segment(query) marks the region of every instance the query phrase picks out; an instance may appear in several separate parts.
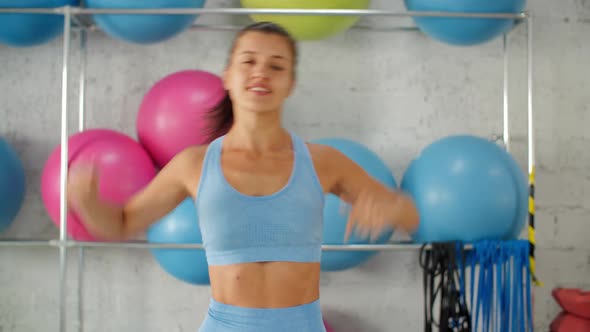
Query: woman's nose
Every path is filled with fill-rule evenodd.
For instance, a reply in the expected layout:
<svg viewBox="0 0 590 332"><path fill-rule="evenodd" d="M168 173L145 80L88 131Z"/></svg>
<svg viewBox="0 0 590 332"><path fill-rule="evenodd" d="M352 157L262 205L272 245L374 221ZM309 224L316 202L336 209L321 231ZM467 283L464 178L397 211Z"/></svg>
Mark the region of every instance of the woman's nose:
<svg viewBox="0 0 590 332"><path fill-rule="evenodd" d="M268 76L269 71L267 67L264 65L256 65L253 69L252 73L252 77L255 78L267 78Z"/></svg>

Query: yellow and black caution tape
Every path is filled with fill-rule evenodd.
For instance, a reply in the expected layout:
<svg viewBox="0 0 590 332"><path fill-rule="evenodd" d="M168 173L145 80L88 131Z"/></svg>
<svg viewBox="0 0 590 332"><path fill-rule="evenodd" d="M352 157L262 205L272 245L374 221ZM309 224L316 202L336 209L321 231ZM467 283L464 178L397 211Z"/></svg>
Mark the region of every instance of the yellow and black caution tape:
<svg viewBox="0 0 590 332"><path fill-rule="evenodd" d="M536 243L535 234L535 168L532 166L532 170L529 175L529 198L528 203L529 209L529 223L528 232L529 250L530 270L533 281L536 286L542 286L542 283L538 279L536 275L535 248L535 241Z"/></svg>

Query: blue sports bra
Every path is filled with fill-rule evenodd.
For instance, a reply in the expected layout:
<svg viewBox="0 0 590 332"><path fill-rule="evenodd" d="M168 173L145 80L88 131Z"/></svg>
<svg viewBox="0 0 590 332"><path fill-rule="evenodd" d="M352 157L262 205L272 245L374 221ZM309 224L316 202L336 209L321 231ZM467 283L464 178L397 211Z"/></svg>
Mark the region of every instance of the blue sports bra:
<svg viewBox="0 0 590 332"><path fill-rule="evenodd" d="M208 147L203 161L201 177L196 200L196 205L203 243L209 265L218 265L267 261L320 262L321 252L323 221L324 193L314 168L310 153L303 140L291 133L294 150L294 163L288 183L280 190L272 194L264 196L248 196L238 191L228 183L222 171L220 160L224 136L213 141Z"/></svg>

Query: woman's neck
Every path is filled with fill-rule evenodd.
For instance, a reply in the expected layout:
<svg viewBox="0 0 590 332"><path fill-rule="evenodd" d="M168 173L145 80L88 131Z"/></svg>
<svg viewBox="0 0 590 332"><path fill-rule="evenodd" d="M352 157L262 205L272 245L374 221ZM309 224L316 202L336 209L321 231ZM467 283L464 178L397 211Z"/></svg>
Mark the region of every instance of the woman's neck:
<svg viewBox="0 0 590 332"><path fill-rule="evenodd" d="M236 112L233 125L227 134L225 139L228 145L233 148L262 151L269 150L283 149L291 144L290 136L288 132L282 125L280 116L280 112L262 112L258 113L254 112L242 113Z"/></svg>

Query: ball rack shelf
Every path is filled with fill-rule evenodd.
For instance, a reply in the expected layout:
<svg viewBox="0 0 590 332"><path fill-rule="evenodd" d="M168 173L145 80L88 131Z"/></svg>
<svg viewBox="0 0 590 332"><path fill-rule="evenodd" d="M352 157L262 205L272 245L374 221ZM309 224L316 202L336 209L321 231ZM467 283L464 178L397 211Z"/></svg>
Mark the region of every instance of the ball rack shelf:
<svg viewBox="0 0 590 332"><path fill-rule="evenodd" d="M131 14L146 15L150 14L173 15L241 15L264 14L299 15L344 16L424 17L502 18L516 20L518 24L526 23L527 124L529 192L530 198L534 197L535 162L532 61L533 47L532 29L533 25L533 17L529 12L509 13L475 13L408 11L399 11L372 9L366 10L324 9L257 9L235 8L199 8L191 9L181 8L159 9L94 9L67 6L56 8L0 8L0 13L43 14L63 15L64 19L62 64L61 107L61 127L60 131L61 159L61 178L60 221L59 238L47 240L43 239L0 239L0 247L53 247L59 249L60 270L59 291L60 295L59 308L59 332L66 332L66 269L67 249L79 247L78 282L78 299L77 326L79 331L83 331L82 312L82 278L84 262L84 248L131 248L144 249L167 248L203 250L202 244L161 243L157 244L140 241L114 242L92 242L74 241L67 237L67 213L66 190L68 145L68 135L67 127L69 111L68 102L70 82L68 76L70 61L71 35L74 30L80 33L80 53L82 66L79 79L79 117L78 130L85 130L85 88L86 74L85 70L87 35L89 31L99 30L98 26L88 23L87 16L97 14ZM409 242L394 242L386 244L323 245L321 250L332 251L382 251L419 250L423 245ZM508 95L508 75L507 34L503 34L503 134L493 135L494 139L501 140L505 148L510 151L510 143ZM531 259L534 263L534 214L530 212L528 222ZM192 29L215 29L238 30L239 26L223 26L204 24L193 24ZM534 211L534 198L529 203L529 211ZM359 27L368 30L372 27ZM467 244L466 249L472 248Z"/></svg>

